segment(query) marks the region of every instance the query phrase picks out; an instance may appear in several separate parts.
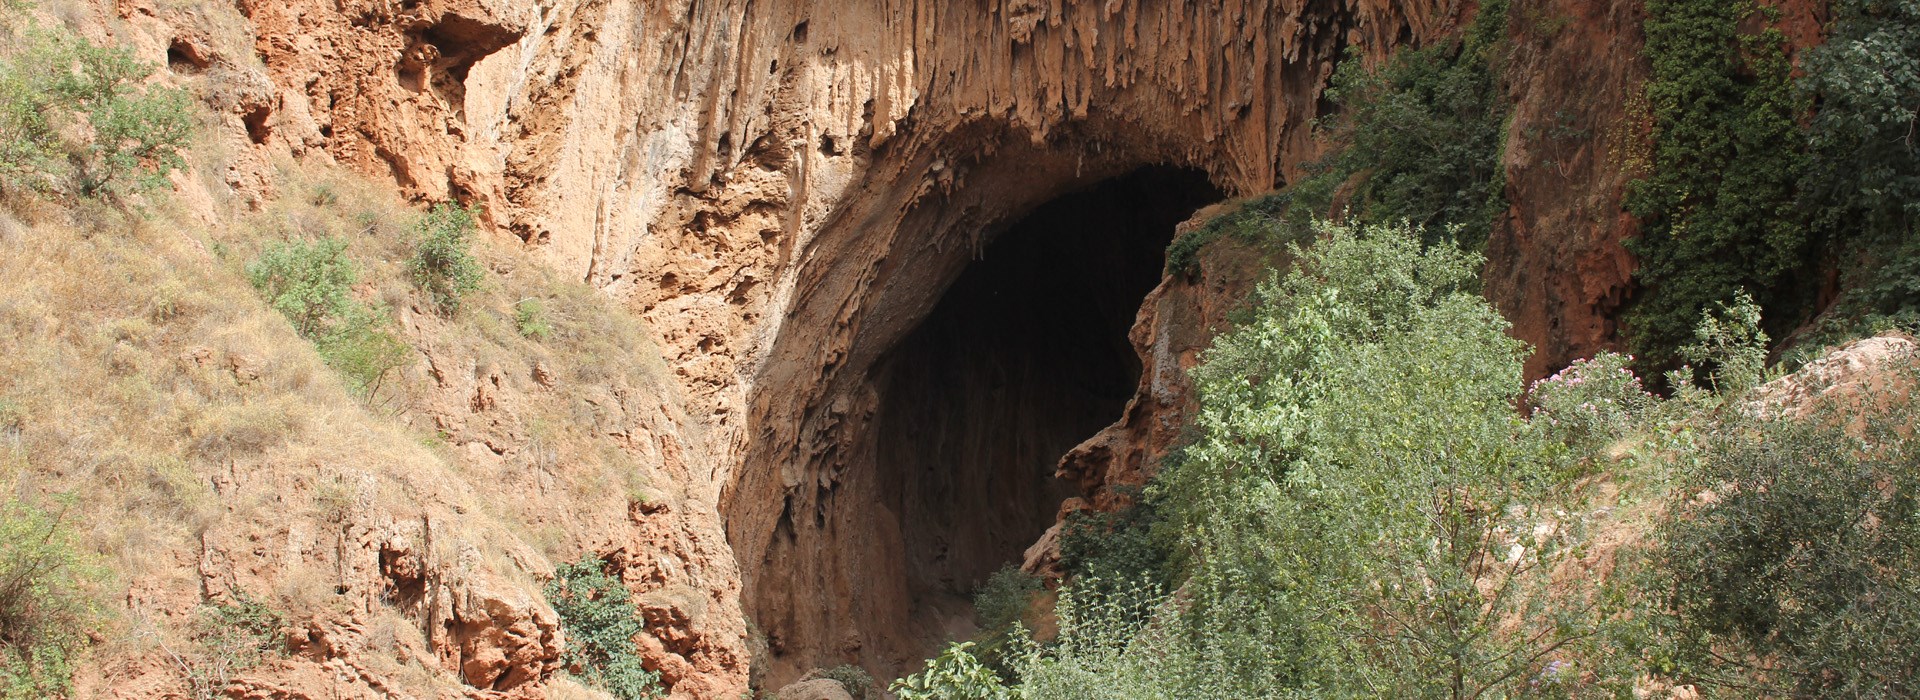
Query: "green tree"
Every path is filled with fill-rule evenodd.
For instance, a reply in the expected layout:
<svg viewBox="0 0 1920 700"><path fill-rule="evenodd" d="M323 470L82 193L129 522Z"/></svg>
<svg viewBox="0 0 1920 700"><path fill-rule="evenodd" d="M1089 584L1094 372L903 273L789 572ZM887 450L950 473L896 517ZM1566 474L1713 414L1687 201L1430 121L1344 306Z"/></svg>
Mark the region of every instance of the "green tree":
<svg viewBox="0 0 1920 700"><path fill-rule="evenodd" d="M117 197L165 185L167 173L185 166L181 153L193 136L192 99L182 90L141 85L150 70L124 49L96 46L67 32L28 27L14 35L12 44L0 60L0 178L10 187L41 191L66 191L86 197Z"/></svg>
<svg viewBox="0 0 1920 700"><path fill-rule="evenodd" d="M1476 292L1479 258L1450 245L1425 246L1412 226L1323 225L1318 243L1295 251L1293 270L1258 287L1247 318L1215 342L1193 374L1199 398L1194 441L1158 477L1150 495L1184 550L1185 569L1171 596L1147 576L1133 581L1070 580L1060 602L1061 641L1020 670L1021 688L1037 698L1406 697L1462 698L1532 694L1569 677L1576 647L1598 642L1600 600L1585 594L1545 590L1547 575L1581 540L1577 525L1554 514L1572 506L1552 457L1565 448L1517 415L1524 347L1506 335L1506 324Z"/></svg>

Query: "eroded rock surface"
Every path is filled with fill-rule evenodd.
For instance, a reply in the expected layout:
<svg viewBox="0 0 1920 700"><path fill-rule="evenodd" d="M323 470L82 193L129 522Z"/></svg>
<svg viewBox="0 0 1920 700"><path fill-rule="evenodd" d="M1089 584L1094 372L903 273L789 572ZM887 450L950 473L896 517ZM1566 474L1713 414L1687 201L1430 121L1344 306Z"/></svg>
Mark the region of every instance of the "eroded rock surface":
<svg viewBox="0 0 1920 700"><path fill-rule="evenodd" d="M645 612L644 655L680 697L737 697L747 684L749 616L766 639L757 667L772 688L815 667L857 662L881 677L904 670L945 632L909 583L907 508L877 431L893 355L991 240L1047 201L1153 165L1191 169L1229 196L1283 187L1316 154L1309 123L1328 108L1322 92L1335 63L1352 48L1371 58L1447 36L1473 15L1474 3L1407 0L1160 2L1149 0L887 0L880 2L711 0L349 0L328 4L240 0L238 19L138 0L113 5L149 59L218 86L214 104L230 153L221 181L253 199L275 197L274 158L332 161L387 179L420 200L460 199L483 207L494 245L527 247L556 269L626 303L648 326L668 364L668 386L556 384L567 369L534 365L530 383L444 352L427 352L438 387L431 413L477 464L519 465L530 439L513 410L518 397L561 392L591 405L597 430L668 482L659 497L572 507L545 520L609 555ZM1613 341L1634 262L1621 244L1636 228L1617 206L1646 127L1632 100L1643 78L1640 1L1516 0L1507 80L1516 106L1504 163L1512 208L1489 242L1488 293L1540 353L1528 367L1537 374ZM1212 254L1198 280L1165 280L1130 331L1142 374L1118 421L1070 451L1058 473L1094 507L1117 506L1115 486L1141 483L1174 440L1190 400L1184 374L1256 273L1254 257L1227 248ZM384 585L419 604L433 654L479 690L513 690L556 666L551 613L528 599L535 582L454 581L417 553L429 527L371 522L350 539L356 586ZM1818 3L1787 12L1797 42L1817 40ZM500 466L514 488L539 493L552 478Z"/></svg>

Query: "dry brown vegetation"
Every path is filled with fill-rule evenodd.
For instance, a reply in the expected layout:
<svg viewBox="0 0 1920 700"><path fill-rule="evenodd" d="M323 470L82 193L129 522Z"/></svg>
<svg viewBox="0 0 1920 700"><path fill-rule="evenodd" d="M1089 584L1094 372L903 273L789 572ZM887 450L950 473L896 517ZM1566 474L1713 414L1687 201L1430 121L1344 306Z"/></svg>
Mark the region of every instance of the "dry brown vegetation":
<svg viewBox="0 0 1920 700"><path fill-rule="evenodd" d="M650 484L672 441L648 436L672 432L677 410L649 335L640 323L581 284L562 281L533 260L477 246L490 274L456 317L431 314L402 271L416 210L371 184L336 171L286 167L286 194L255 213L222 206L232 224L207 231L173 201L141 214L84 205L73 211L18 201L0 222L0 402L8 412L8 439L0 442L0 486L20 498L77 497L68 521L108 570L104 626L79 692L182 689L194 661L194 617L206 604L250 597L297 625L339 625L364 673L424 694L461 686L422 624L351 551L379 529L433 519L428 565L449 577L484 576L534 596L554 563L606 548L620 534L630 504L675 498ZM394 382L372 395L356 396L247 282L241 267L272 241L329 236L343 238L363 273L355 297L390 310L394 330L416 352ZM514 321L516 303L536 298L550 334L523 338ZM298 674L297 655L267 660L268 674Z"/></svg>

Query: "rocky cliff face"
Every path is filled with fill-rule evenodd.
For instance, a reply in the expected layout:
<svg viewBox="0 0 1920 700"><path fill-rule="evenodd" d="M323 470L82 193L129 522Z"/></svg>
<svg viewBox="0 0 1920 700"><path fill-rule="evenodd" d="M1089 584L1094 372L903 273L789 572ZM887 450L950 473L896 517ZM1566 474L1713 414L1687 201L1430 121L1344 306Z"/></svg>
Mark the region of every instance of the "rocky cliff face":
<svg viewBox="0 0 1920 700"><path fill-rule="evenodd" d="M1167 227L1213 197L1282 187L1315 155L1309 122L1327 108L1321 92L1336 61L1350 49L1372 57L1446 36L1473 15L1475 4L1448 0L1234 0L1188 3L1141 0L788 0L344 0L335 4L241 0L234 30L226 12L120 0L113 10L176 73L225 75L219 105L234 151L223 181L254 199L273 196L272 159L290 157L342 164L391 181L419 200L459 199L483 206L496 245L526 247L562 274L588 282L644 318L663 351L693 439L672 443L679 496L623 549L645 591L691 590L701 621L655 624L651 658L684 697L729 697L745 684L743 617L755 620L767 646L759 666L777 683L815 666L861 662L879 675L898 672L964 619L963 592L998 561L1016 560L1065 495L1108 500L1112 484L1139 482L1173 440L1186 400L1184 370L1254 272L1210 265L1201 282L1166 280L1133 317L1147 284L1131 283L1086 303L1134 344L997 354L1016 340L987 341L962 376L934 376L941 353L991 327L939 321L941 299L1001 234L1043 236L1015 225L1050 201L1152 167L1188 173L1107 203ZM1634 261L1619 244L1635 230L1617 202L1646 134L1633 100L1642 77L1638 1L1515 0L1509 77L1515 109L1505 160L1512 209L1489 243L1489 293L1539 352L1531 368L1542 371L1611 341ZM715 567L701 578L652 562L673 541ZM1008 274L1101 282L1072 268L1100 258L1099 254ZM551 649L510 663L499 679L541 675L552 666ZM1060 482L1045 477L1055 456L1096 432L1065 461ZM1071 375L1094 357L1113 367L1084 382ZM1022 393L1038 377L1079 387ZM1104 254L1084 231L1069 250ZM1171 237L1165 229L1138 239L1147 250ZM1057 407L1044 401L1077 391L1088 398ZM960 446L983 440L1005 448L969 453Z"/></svg>

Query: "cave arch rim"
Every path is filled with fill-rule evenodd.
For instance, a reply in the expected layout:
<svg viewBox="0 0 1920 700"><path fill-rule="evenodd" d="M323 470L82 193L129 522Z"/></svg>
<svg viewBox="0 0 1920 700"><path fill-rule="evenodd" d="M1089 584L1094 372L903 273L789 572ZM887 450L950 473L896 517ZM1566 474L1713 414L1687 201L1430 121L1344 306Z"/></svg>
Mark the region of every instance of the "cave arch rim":
<svg viewBox="0 0 1920 700"><path fill-rule="evenodd" d="M1121 148L1094 154L1013 139L1002 141L988 158L956 162L923 151L909 173L868 189L903 191L902 183L937 177L936 162L961 182L928 197L881 199L864 209L838 212L814 251L812 288L803 281L788 308L787 331L776 337L751 402L739 470L729 481L722 507L742 577L742 606L768 637L772 678L790 680L814 665L856 662L883 676L918 662L925 649L874 628L901 626L902 612L876 610L871 600L914 600L900 566L864 555L814 550L803 562L802 549L849 536L843 513L876 502L873 486L849 486L849 473L863 470L861 454L874 450L874 422L881 400L874 376L887 355L925 322L965 272L1037 211L1052 202L1146 171L1174 173L1206 189L1207 195L1169 221L1153 249L1153 282L1158 283L1161 257L1177 223L1197 209L1233 194L1218 174L1192 165L1189 158L1145 157ZM1102 418L1047 455L1046 470L1076 444L1122 416L1123 397ZM1126 322L1108 336L1127 351L1134 366L1125 383L1137 381L1138 361L1125 337L1149 283L1127 302ZM810 338L790 331L829 319L843 326L838 339ZM1050 520L1061 502L1055 497L1043 511ZM878 548L903 546L880 535Z"/></svg>

